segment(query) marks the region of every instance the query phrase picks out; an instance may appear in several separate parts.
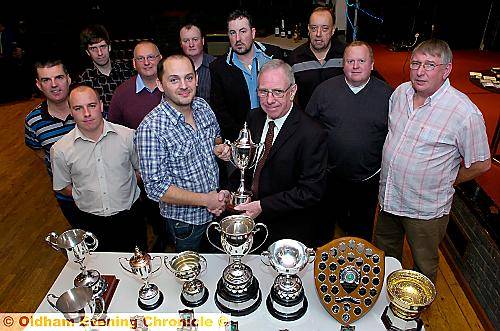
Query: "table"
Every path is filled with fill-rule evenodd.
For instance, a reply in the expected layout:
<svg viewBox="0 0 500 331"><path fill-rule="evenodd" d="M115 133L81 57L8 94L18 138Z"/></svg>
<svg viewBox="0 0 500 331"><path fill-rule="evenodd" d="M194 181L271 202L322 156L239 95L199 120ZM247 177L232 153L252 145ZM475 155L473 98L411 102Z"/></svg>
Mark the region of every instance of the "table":
<svg viewBox="0 0 500 331"><path fill-rule="evenodd" d="M485 70L473 71L471 72L479 73L481 74L481 78L480 78L470 75L469 76L469 81L475 85L481 88L494 93L500 93L500 69L498 68L491 68L493 69ZM494 83L494 86L485 86L481 83L481 79L485 76L488 76L493 77L496 79L496 83Z"/></svg>
<svg viewBox="0 0 500 331"><path fill-rule="evenodd" d="M242 261L251 267L260 284L263 300L258 309L253 313L243 317L233 317L239 324L239 330L303 330L311 331L316 330L340 330L340 325L323 307L317 295L314 282L313 262L298 274L302 279L309 306L305 315L297 321L287 322L280 321L272 317L267 310L265 302L277 273L271 268L263 264L258 255L249 255L244 257ZM138 291L143 283L121 268L118 261L119 257L131 258L132 253L94 253L86 259L87 268L94 268L103 274L114 274L120 281L109 307L108 312L113 313L146 313L138 307L137 302ZM161 269L149 280L160 288L166 298L161 306L152 312L176 313L181 309L185 309L180 300L180 295L182 284L162 265ZM214 301L215 288L224 268L228 263L228 256L223 254L203 254L208 263L208 270L199 277L209 290L209 299L203 306L194 309L195 316L199 313L219 313ZM382 290L376 303L369 313L351 325L356 326L356 330L386 330L380 318L384 309L388 304L385 281ZM76 263L69 261L64 267L48 293L58 296L68 289L73 287L73 280L79 272L79 268ZM390 257L385 258L385 279L391 271L401 269L401 265L397 259ZM50 306L44 298L35 313L53 313L54 309ZM150 253L152 257L157 256L173 256L176 254L160 254Z"/></svg>
<svg viewBox="0 0 500 331"><path fill-rule="evenodd" d="M254 40L256 40L262 43L267 44L273 45L279 47L284 50L288 51L292 51L301 45L307 42L308 38L303 38L297 42L294 41L293 38L285 38L277 37L273 35L270 35L266 37L259 37Z"/></svg>

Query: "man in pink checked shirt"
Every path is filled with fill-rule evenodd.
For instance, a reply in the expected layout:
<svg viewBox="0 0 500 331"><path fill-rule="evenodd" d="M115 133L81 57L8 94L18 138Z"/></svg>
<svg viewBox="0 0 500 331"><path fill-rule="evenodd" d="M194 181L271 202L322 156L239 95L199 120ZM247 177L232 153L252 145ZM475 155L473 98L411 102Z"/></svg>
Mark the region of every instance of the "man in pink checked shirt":
<svg viewBox="0 0 500 331"><path fill-rule="evenodd" d="M447 43L440 40L426 40L416 47L412 54L410 64L410 82L403 83L395 90L390 99L389 110L389 129L383 149L381 176L379 195L380 211L374 237L375 245L385 251L386 255L402 259L403 240L405 233L411 249L415 265L414 269L435 281L439 262L438 247L446 232L454 191L454 185L470 180L488 170L491 164L489 148L483 116L479 110L468 97L451 86L448 78L452 69L452 53Z"/></svg>

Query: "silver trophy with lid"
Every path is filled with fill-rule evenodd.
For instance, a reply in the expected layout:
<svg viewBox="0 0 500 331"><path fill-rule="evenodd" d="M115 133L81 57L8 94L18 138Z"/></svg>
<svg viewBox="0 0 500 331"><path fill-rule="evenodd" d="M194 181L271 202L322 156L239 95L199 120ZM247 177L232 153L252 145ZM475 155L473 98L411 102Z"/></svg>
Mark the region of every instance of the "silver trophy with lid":
<svg viewBox="0 0 500 331"><path fill-rule="evenodd" d="M264 144L260 143L257 144L252 141L251 134L247 127L246 121L243 128L240 131L238 138L232 143L228 139L224 142L230 146L231 152L230 161L234 166L240 170L240 184L236 192L231 192L231 199L230 208L246 202L252 195L251 191L245 189L245 171L252 168L257 164L259 159L258 156L262 157L264 153Z"/></svg>

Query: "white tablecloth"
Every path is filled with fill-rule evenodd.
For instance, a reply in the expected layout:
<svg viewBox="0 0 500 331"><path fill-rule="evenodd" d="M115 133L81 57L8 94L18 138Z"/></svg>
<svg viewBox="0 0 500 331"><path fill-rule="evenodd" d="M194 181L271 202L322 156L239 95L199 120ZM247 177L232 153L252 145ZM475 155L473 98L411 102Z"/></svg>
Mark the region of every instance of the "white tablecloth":
<svg viewBox="0 0 500 331"><path fill-rule="evenodd" d="M277 320L268 313L265 302L277 273L271 268L262 263L259 256L253 255L248 255L241 260L251 267L260 284L260 288L262 292L262 303L256 311L244 317L233 317L239 324L239 330L278 330L287 329L291 331L300 330L312 331L317 330L340 330L340 325L323 307L317 295L314 282L313 262L298 274L302 279L309 306L305 315L297 321L287 322ZM137 306L138 291L143 283L121 268L118 261L119 256L131 258L132 253L94 253L86 258L86 262L89 269L96 269L102 274L109 275L114 274L120 281L108 310L113 313L145 313ZM159 271L149 280L158 286L163 293L165 298L161 306L152 312L171 313L176 313L181 309L185 309L180 300L180 294L182 285L167 269L163 264ZM194 313L219 313L214 301L214 295L217 282L221 276L223 270L228 263L228 256L221 254L204 254L208 263L208 270L199 277L209 290L209 300L200 307L194 309ZM388 302L384 278L383 289L376 303L368 313L352 325L356 326L356 330L386 330L380 318ZM48 293L58 296L73 286L73 280L80 270L76 263L69 261L64 267ZM401 268L400 262L391 257L386 257L386 265L385 278L393 271ZM54 309L50 306L44 298L35 313L53 313ZM172 256L175 254L159 254L151 253L151 257L158 256Z"/></svg>

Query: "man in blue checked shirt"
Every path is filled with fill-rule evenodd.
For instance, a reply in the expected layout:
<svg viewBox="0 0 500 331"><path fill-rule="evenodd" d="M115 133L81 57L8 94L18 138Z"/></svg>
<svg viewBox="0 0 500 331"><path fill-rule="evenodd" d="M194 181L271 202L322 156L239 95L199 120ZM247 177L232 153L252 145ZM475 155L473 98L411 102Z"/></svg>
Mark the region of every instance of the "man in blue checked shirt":
<svg viewBox="0 0 500 331"><path fill-rule="evenodd" d="M209 222L222 213L229 198L229 192L225 190L217 192L219 181L219 171L213 151L215 139L220 135L220 129L213 111L205 100L195 97L197 78L193 62L186 55L172 55L160 61L158 65L158 87L164 93L162 102L147 115L137 129L135 137L135 143L139 157L141 174L148 197L159 202L161 215L165 219L168 230L174 237L177 252L188 250L199 251L201 242Z"/></svg>

